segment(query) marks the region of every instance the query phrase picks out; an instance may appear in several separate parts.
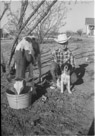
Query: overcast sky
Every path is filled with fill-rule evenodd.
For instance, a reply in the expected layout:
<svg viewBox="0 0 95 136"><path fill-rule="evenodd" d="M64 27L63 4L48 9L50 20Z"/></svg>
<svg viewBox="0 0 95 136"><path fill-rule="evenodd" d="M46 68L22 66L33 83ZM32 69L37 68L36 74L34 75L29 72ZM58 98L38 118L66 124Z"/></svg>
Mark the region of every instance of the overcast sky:
<svg viewBox="0 0 95 136"><path fill-rule="evenodd" d="M68 30L75 31L77 31L79 29L83 29L84 33L86 31L85 22L85 18L88 17L90 18L91 16L91 18L94 17L94 8L95 4L94 0L90 0L93 2L89 2L89 0L85 0L85 3L77 2L77 4L73 4L69 5L71 9L71 10L67 13L66 24L63 28L60 28L62 29L58 31L63 32L64 32ZM12 9L17 10L18 7L19 9L19 5L20 6L18 1L16 1L12 2L12 6L11 4ZM6 25L7 19L6 15L5 15L1 23L1 29L4 25L5 23ZM3 10L3 7L0 3L1 6L0 7L1 10Z"/></svg>
<svg viewBox="0 0 95 136"><path fill-rule="evenodd" d="M93 2L90 2L86 1L86 3L82 3L78 2L78 3L71 6L72 10L71 10L68 12L66 21L67 23L64 27L64 28L59 31L64 31L68 30L77 31L79 29L83 29L84 33L86 31L85 22L85 18L94 18L94 8L95 4L93 0Z"/></svg>

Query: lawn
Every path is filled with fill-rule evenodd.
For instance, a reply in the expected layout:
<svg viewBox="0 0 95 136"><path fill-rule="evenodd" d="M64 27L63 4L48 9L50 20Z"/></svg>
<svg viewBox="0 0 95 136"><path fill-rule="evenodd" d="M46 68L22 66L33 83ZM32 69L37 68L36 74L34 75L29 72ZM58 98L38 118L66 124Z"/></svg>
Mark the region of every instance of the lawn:
<svg viewBox="0 0 95 136"><path fill-rule="evenodd" d="M75 90L72 94L68 94L67 90L62 95L59 90L51 90L48 83L46 83L42 86L40 86L36 84L37 90L36 89L37 93L35 97L33 94L32 98L33 100L31 106L25 109L23 109L15 110L10 108L7 99L5 92L6 90L6 86L8 87L10 86L6 79L4 75L2 75L1 82L2 86L1 87L1 118L2 136L27 136L32 135L30 136L39 135L67 135L65 134L71 135L75 135L79 136L83 135L87 135L89 129L91 125L94 118L94 42L93 37L89 37L83 36L85 37L72 37L68 46L69 48L73 53L75 57L76 62L76 66L80 65L82 69L80 71L84 70L84 74L80 82L76 85L74 86ZM42 63L42 73L47 80L48 81L50 81L48 74L49 74L49 70L51 61L51 55L50 50L53 48L59 46L55 43L54 42L50 43L47 43L39 45L41 46L42 58L41 57ZM10 54L10 50L12 46L12 41L8 40L4 40L6 41L2 41L1 47L1 51L5 52L4 53L5 59L7 64ZM47 101L43 103L41 96L44 93L47 97ZM38 70L36 66L34 69L35 77L38 77ZM88 61L86 61L86 58L88 58Z"/></svg>

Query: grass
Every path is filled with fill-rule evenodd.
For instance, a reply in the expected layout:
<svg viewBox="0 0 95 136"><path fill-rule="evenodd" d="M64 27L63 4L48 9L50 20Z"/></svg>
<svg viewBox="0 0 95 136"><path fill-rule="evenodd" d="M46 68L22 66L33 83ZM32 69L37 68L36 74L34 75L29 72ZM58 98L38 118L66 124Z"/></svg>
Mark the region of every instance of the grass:
<svg viewBox="0 0 95 136"><path fill-rule="evenodd" d="M66 92L68 91L65 91L63 95L61 94L59 90L52 90L49 88L49 84L45 83L42 87L38 85L36 85L37 89L37 96L33 95L32 99L34 99L32 102L31 106L25 109L19 110L15 110L10 108L5 94L6 88L4 87L10 87L10 84L6 81L6 77L2 76L1 83L2 83L1 90L1 118L2 136L16 136L43 135L73 135L77 134L78 136L85 135L87 134L94 117L94 43L93 38L89 37L90 38L82 37L81 36L81 40L78 40L77 37L73 37L70 42L69 45L70 50L72 51L75 57L76 63L76 65L82 65L85 69L85 73L83 77L81 82L75 86L75 91L71 95ZM43 44L41 45L42 57L42 74L44 74L49 71L51 60L50 48L51 49L58 46L56 43L46 43L48 44ZM10 54L10 50L12 45L12 41L2 41L2 46L1 48L4 53L4 54L6 61L8 61ZM46 102L42 101L41 97L44 92L47 97L48 98ZM38 77L38 70L37 67L35 71L34 69L35 77ZM49 81L48 72L45 78ZM86 62L86 57L88 57L88 62Z"/></svg>

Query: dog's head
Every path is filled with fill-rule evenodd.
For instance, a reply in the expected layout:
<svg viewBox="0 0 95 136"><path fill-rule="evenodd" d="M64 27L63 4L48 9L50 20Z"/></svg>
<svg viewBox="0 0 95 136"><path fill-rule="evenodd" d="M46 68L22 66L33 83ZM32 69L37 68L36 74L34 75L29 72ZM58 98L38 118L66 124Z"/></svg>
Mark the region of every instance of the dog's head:
<svg viewBox="0 0 95 136"><path fill-rule="evenodd" d="M69 72L73 69L72 68L71 64L67 63L66 63L62 65L61 68L62 72Z"/></svg>

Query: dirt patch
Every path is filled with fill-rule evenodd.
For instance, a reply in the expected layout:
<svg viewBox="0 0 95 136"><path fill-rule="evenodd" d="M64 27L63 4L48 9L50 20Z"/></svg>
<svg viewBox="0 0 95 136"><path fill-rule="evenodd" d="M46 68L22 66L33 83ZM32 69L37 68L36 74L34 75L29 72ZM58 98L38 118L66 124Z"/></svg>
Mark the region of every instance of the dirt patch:
<svg viewBox="0 0 95 136"><path fill-rule="evenodd" d="M28 136L31 135L68 135L75 135L79 136L83 135L87 135L89 129L92 123L94 115L94 80L93 76L94 70L94 58L93 54L94 48L94 44L93 39L89 38L85 38L80 41L76 42L72 41L72 42L73 43L69 44L69 47L73 52L75 56L77 65L81 65L84 67L85 71L81 81L76 85L75 86L75 90L72 94L68 94L66 90L63 95L62 93L61 95L60 90L52 90L49 88L51 79L48 72L50 67L51 59L50 51L49 50L53 47L58 45L56 44L47 44L41 45L42 51L42 70L44 77L47 81L41 86L36 83L36 81L35 80L36 90L36 94L32 94L32 102L31 106L25 109L20 110L15 110L10 108L7 100L6 93L6 87L10 89L10 84L6 81L6 77L2 74L1 85L1 118L2 136L10 136L10 135L14 136L19 135L17 136L24 135ZM35 79L38 75L38 70L39 69L35 68ZM42 96L43 94L47 97L46 101L42 101ZM6 57L10 51L11 50L8 50L4 53ZM85 58L88 56L89 57L89 61L87 63ZM8 46L7 45L3 43L3 47L1 48L8 49L4 47ZM7 56L6 59L7 61Z"/></svg>

